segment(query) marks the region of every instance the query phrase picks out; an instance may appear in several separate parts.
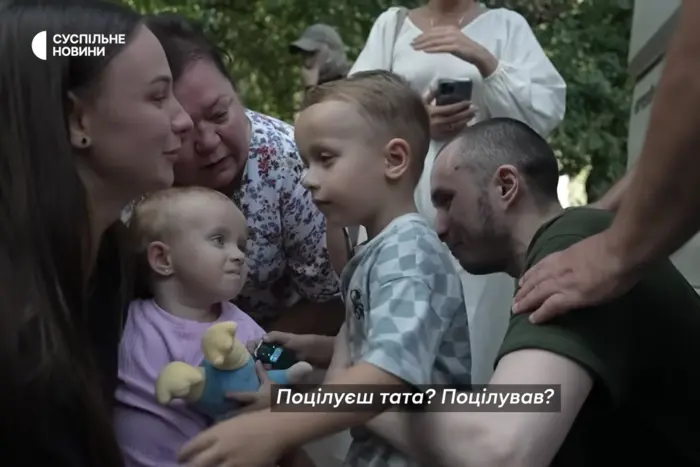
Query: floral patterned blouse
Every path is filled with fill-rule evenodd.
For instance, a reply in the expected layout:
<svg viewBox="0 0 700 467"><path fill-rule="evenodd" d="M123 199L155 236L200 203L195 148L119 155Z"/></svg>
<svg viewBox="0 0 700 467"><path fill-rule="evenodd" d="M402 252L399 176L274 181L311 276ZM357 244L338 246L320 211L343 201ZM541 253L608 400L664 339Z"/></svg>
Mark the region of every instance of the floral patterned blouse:
<svg viewBox="0 0 700 467"><path fill-rule="evenodd" d="M339 279L332 268L326 245L326 219L312 202L311 195L301 184L304 167L294 140L294 127L279 120L247 109L246 114L251 123L251 138L248 161L244 169L241 185L232 198L247 219L249 232L246 255L249 267L248 280L235 303L260 323L275 317L285 308L302 298L316 303L330 300L339 293ZM122 218L126 223L137 200L124 210Z"/></svg>
<svg viewBox="0 0 700 467"><path fill-rule="evenodd" d="M313 203L310 194L301 184L304 167L294 140L294 127L274 118L251 111L247 111L252 130L248 161L244 170L241 187L232 197L248 220L249 232L247 257L250 271L248 281L236 303L257 320L274 317L280 311L298 298L319 302L331 299L339 292L339 280L331 265L326 245L326 219Z"/></svg>

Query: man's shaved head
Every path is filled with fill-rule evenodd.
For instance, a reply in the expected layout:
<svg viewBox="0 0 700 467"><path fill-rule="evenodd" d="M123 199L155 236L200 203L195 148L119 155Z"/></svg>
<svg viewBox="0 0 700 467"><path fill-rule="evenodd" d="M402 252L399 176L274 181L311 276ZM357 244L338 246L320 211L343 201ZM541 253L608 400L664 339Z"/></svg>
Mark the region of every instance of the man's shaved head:
<svg viewBox="0 0 700 467"><path fill-rule="evenodd" d="M546 210L558 201L557 189L559 176L558 165L553 151L542 137L522 122L507 118L497 118L478 123L466 129L442 149L435 162L431 176L431 195L437 212L436 229L465 269L474 274L486 274L506 270L513 255L512 240L514 227L524 216Z"/></svg>
<svg viewBox="0 0 700 467"><path fill-rule="evenodd" d="M523 122L509 118L496 118L480 122L464 130L447 146L458 145L455 152L461 156L461 163L475 174L480 183L492 178L498 167L505 165L514 166L526 182L530 192L538 201L549 202L558 200L557 190L559 177L559 167L553 151L545 139Z"/></svg>

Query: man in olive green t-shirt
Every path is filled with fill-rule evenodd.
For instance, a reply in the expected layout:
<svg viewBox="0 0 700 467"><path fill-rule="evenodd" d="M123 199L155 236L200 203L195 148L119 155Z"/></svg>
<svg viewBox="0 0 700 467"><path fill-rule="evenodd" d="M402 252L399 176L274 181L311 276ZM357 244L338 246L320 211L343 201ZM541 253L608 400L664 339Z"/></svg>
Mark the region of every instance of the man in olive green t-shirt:
<svg viewBox="0 0 700 467"><path fill-rule="evenodd" d="M527 314L512 316L490 384L536 384L561 385L561 411L557 413L444 413L431 415L434 426L422 433L431 433L430 448L435 458L450 466L605 466L648 465L681 467L700 466L700 379L700 297L667 259L657 264L637 286L617 300L579 313L571 313L544 324L530 324ZM558 167L554 154L544 139L523 123L510 119L494 119L474 124L446 146L437 157L432 175L432 194L437 213L436 228L466 271L476 274L506 272L516 279L545 256L563 249L608 227L613 217L609 212L587 208L562 209L557 197Z"/></svg>

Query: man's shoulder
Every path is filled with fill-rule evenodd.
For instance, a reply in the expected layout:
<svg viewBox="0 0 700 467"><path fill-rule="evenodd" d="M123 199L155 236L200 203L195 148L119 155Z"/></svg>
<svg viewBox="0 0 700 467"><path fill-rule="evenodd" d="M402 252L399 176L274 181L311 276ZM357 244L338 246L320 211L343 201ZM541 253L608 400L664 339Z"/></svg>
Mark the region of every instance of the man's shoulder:
<svg viewBox="0 0 700 467"><path fill-rule="evenodd" d="M518 350L532 348L542 349L562 355L581 364L585 367L601 371L598 367L603 365L590 349L591 323L597 323L603 320L601 334L607 329L614 319L622 316L622 310L606 318L601 306L594 309L577 311L558 318L544 326L530 323L526 314L512 315L508 329L499 352L498 359L508 353ZM582 207L568 209L559 215L543 224L535 234L528 248L525 264L525 271L549 255L565 249L582 240L606 229L612 221L613 214L606 211ZM607 303L606 309L614 305Z"/></svg>
<svg viewBox="0 0 700 467"><path fill-rule="evenodd" d="M636 359L641 358L639 350L643 335L655 335L659 339L667 339L672 333L677 343L679 333L700 333L700 322L696 319L700 310L700 299L689 284L667 258L652 266L644 278L626 293L614 300L584 309L572 311L543 324L532 324L525 313L512 316L498 357L519 350L537 348L563 356L585 368L617 401L628 389L627 375L637 366ZM526 266L530 267L550 254L567 248L581 240L601 232L611 225L613 213L587 208L570 209L542 226L529 248ZM676 342L663 345L659 353L675 352ZM668 331L663 333L657 332L660 318Z"/></svg>
<svg viewBox="0 0 700 467"><path fill-rule="evenodd" d="M613 213L603 210L584 207L567 209L561 214L542 225L533 238L529 247L526 259L526 266L530 267L547 255L566 248L579 241L603 231L609 227L613 218Z"/></svg>
<svg viewBox="0 0 700 467"><path fill-rule="evenodd" d="M586 207L574 207L566 209L550 223L547 230L555 232L575 234L592 235L610 226L614 217L612 212L605 210Z"/></svg>
<svg viewBox="0 0 700 467"><path fill-rule="evenodd" d="M600 233L609 228L615 215L608 211L584 207L568 209L559 216L544 224L536 234L528 249L526 261L526 268L530 268L536 263L552 253L564 250L584 239ZM636 294L649 289L663 289L672 284L684 286L687 281L667 257L654 265L648 272L644 279L627 294Z"/></svg>

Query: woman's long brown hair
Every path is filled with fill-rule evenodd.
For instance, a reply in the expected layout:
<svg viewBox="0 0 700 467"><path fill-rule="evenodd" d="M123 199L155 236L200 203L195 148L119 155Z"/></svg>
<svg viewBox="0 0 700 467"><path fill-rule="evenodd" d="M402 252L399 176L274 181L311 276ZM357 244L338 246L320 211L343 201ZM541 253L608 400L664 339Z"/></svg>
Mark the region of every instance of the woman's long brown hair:
<svg viewBox="0 0 700 467"><path fill-rule="evenodd" d="M93 254L86 246L90 237L86 191L76 171L75 155L68 138L67 113L69 109L68 93L96 89L104 67L123 46L115 44L106 46L107 54L101 57L50 57L43 62L32 55L32 40L37 32L45 30L50 38L55 34L125 34L128 38L140 23L140 16L119 4L92 0L51 2L39 0L3 1L0 7L0 182L0 403L0 431L3 465L24 465L22 457L33 458L33 450L40 450L47 467L66 456L60 452L71 447L56 445L53 440L61 438L62 423L81 448L80 466L121 467L123 463L113 430L111 415L111 394L106 393L93 350L90 316L86 304L86 279L92 273L86 266ZM17 453L18 459L6 458L4 453Z"/></svg>

